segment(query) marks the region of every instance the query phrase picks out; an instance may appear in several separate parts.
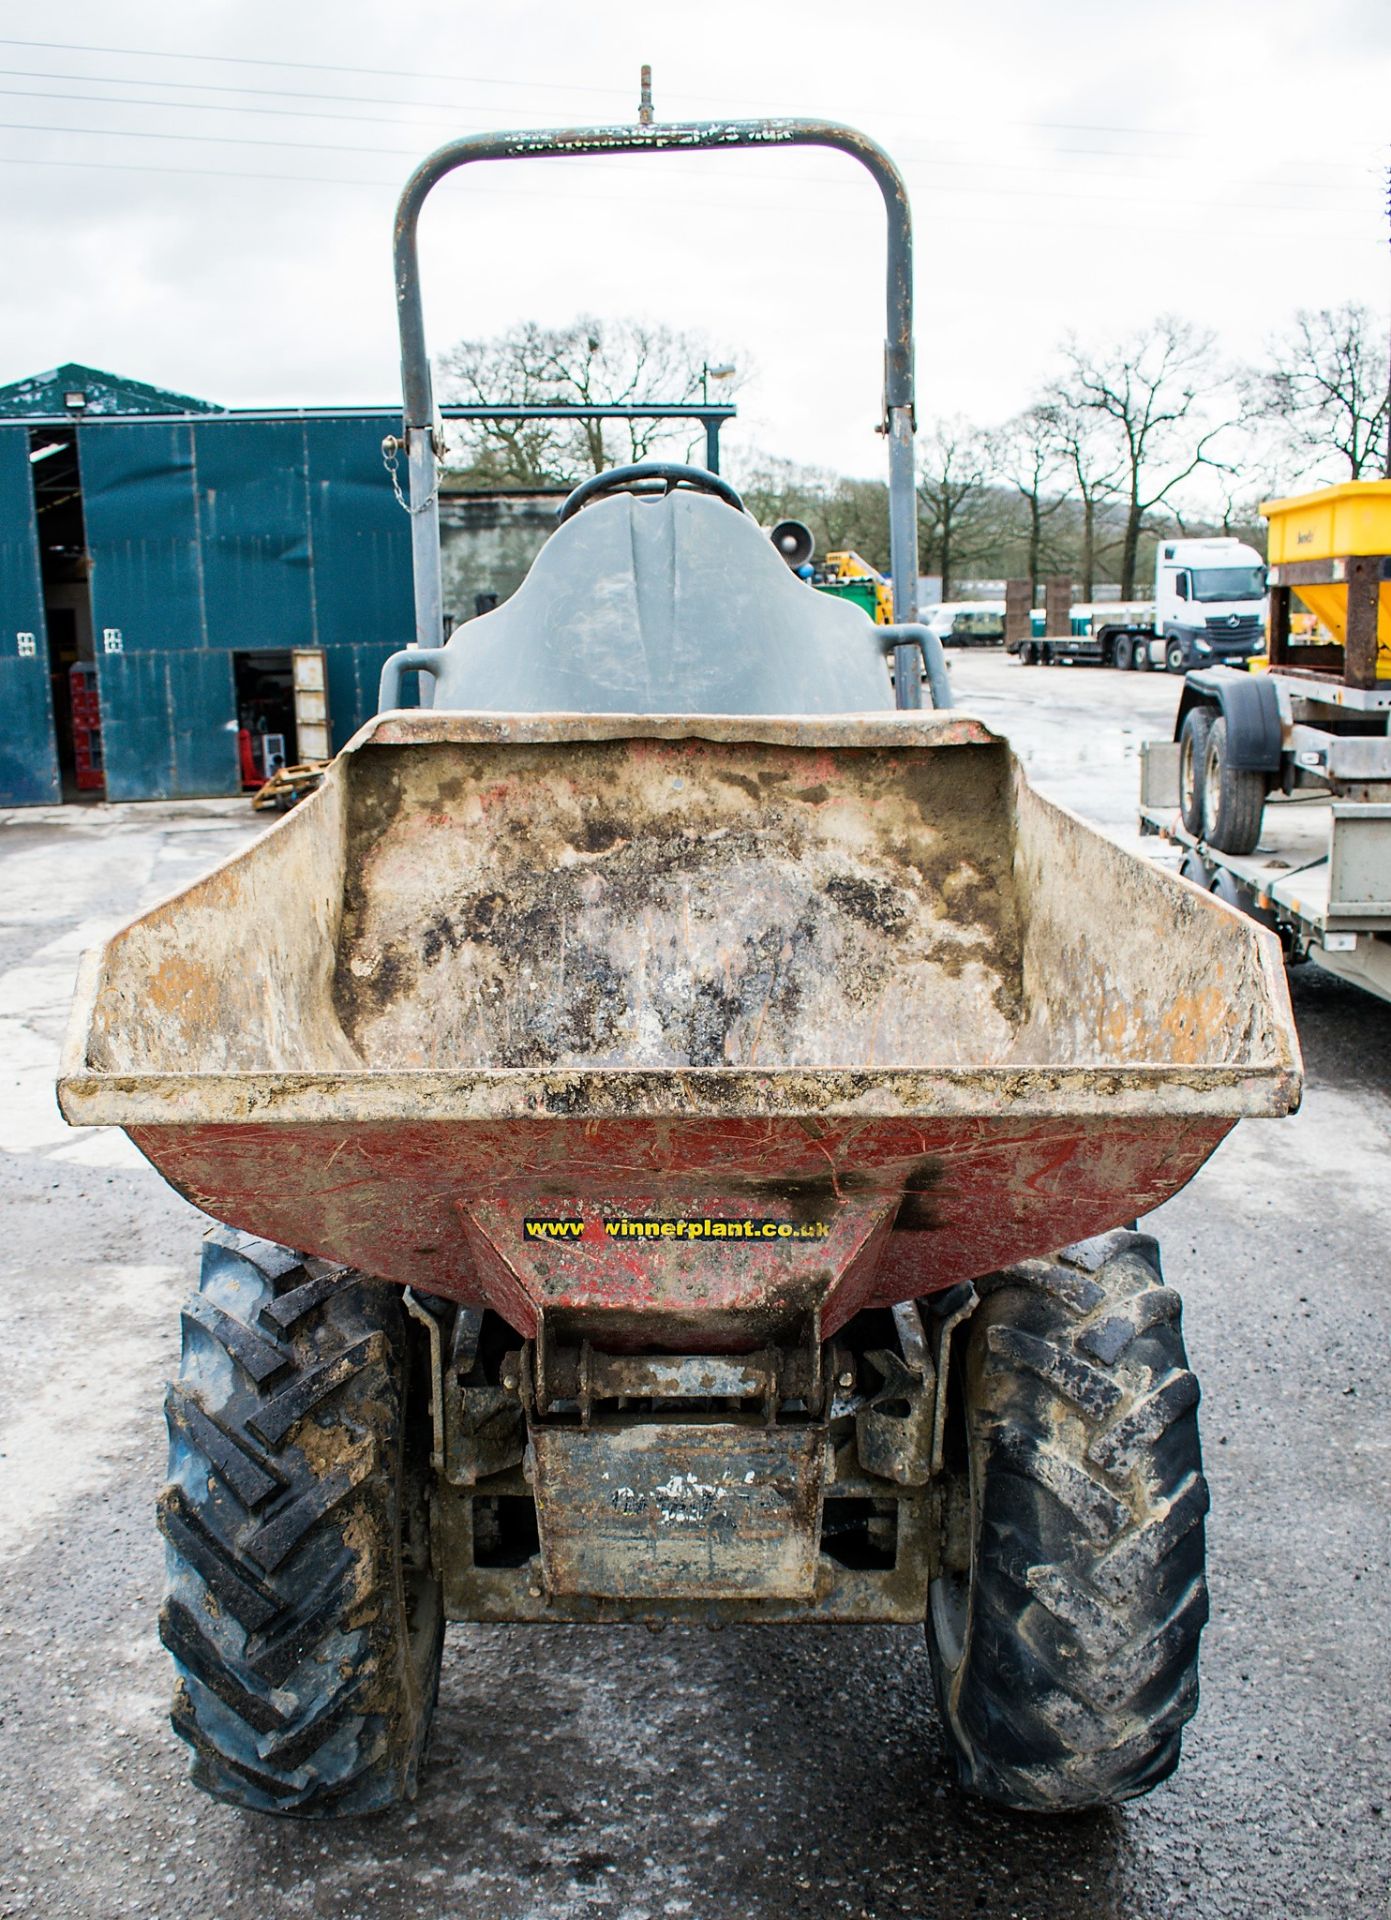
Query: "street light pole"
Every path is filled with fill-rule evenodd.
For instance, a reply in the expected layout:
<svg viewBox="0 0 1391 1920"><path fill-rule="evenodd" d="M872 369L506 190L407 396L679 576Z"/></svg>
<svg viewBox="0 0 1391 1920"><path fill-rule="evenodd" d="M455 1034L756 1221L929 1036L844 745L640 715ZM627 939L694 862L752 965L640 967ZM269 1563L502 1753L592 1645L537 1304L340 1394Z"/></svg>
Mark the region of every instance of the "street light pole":
<svg viewBox="0 0 1391 1920"><path fill-rule="evenodd" d="M706 465L708 472L719 474L719 431L722 419L708 414L705 418L706 446ZM712 378L722 382L733 378L737 370L733 363L722 362L712 366L707 361L702 363L702 403L709 404L709 383Z"/></svg>

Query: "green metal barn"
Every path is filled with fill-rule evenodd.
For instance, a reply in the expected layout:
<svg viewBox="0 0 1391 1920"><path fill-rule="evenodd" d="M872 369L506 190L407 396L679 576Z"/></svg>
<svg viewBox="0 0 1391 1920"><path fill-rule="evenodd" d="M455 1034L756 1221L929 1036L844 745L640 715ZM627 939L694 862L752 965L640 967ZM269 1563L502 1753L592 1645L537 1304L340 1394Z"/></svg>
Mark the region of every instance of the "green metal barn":
<svg viewBox="0 0 1391 1920"><path fill-rule="evenodd" d="M254 764L266 739L296 758L292 654L321 655L332 747L339 747L374 709L380 664L413 638L409 526L382 467L381 441L400 415L389 410L232 411L80 366L69 365L0 389L0 805L42 804L83 797L128 800L239 793L248 783L248 735Z"/></svg>

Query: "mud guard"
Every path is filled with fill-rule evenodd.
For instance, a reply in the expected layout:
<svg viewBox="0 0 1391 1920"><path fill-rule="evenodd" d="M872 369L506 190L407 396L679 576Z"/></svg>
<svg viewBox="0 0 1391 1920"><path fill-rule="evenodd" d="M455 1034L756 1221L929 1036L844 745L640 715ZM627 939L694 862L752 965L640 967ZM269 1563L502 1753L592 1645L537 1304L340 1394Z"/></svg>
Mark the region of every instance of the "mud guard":
<svg viewBox="0 0 1391 1920"><path fill-rule="evenodd" d="M1226 761L1233 769L1276 773L1280 770L1282 734L1276 687L1267 677L1220 665L1187 673L1175 720L1174 739L1179 740L1187 713L1198 704L1216 705L1226 721Z"/></svg>

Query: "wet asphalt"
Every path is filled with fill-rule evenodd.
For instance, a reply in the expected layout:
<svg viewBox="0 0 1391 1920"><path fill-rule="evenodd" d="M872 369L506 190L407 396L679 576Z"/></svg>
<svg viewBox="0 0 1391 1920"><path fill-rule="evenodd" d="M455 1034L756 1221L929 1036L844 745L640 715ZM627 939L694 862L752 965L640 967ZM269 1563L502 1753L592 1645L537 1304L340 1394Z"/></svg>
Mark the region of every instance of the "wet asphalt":
<svg viewBox="0 0 1391 1920"><path fill-rule="evenodd" d="M247 838L254 828L239 802L0 815L0 1553L0 1915L470 1916L470 1920L658 1920L658 1916L990 1916L994 1920L1271 1915L1386 1919L1391 1889L1391 1008L1309 967L1292 976L1310 1086L1296 1119L1239 1127L1189 1188L1153 1216L1204 1392L1213 1620L1204 1639L1201 1706L1176 1777L1124 1810L1064 1820L1011 1818L956 1796L940 1756L921 1635L902 1629L451 1629L430 1764L417 1803L406 1812L326 1827L259 1820L204 1801L184 1783L183 1751L164 1723L169 1673L155 1630L162 1560L151 1511L163 1471L162 1384L177 1362L177 1307L195 1272L200 1223L118 1135L66 1131L49 1092L77 951ZM1012 734L1044 789L1128 840L1133 834L1138 740L1168 731L1177 683L1084 669L1023 669L995 655L953 659L960 699Z"/></svg>

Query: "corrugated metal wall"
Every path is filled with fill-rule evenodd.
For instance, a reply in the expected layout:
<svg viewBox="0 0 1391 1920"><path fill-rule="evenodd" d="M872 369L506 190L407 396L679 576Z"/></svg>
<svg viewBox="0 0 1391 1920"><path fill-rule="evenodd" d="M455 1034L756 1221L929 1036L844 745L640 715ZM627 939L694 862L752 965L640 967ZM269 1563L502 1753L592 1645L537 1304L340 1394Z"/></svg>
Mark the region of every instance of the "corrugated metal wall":
<svg viewBox="0 0 1391 1920"><path fill-rule="evenodd" d="M60 799L59 773L53 730L48 651L40 570L28 427L24 426L0 427L0 804L39 804Z"/></svg>
<svg viewBox="0 0 1391 1920"><path fill-rule="evenodd" d="M381 467L382 416L238 418L213 415L201 418L88 421L77 429L109 800L238 793L233 653L255 649L326 648L334 744L339 747L374 710L380 664L412 638L409 527ZM26 429L0 427L0 603L6 628L42 631ZM0 763L0 804L57 798L46 659L37 672L43 711L23 705L23 732L7 723ZM17 658L12 638L0 676L34 664ZM25 462L19 474L11 439Z"/></svg>

